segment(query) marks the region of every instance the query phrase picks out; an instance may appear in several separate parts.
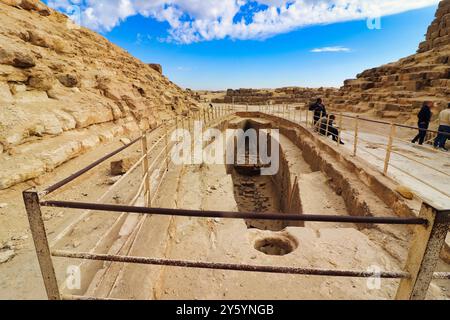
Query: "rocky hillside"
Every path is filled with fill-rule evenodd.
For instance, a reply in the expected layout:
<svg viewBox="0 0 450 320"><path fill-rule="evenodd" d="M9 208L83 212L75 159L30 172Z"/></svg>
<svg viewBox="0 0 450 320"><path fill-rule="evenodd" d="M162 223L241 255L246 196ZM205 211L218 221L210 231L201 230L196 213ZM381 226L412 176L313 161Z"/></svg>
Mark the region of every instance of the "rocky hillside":
<svg viewBox="0 0 450 320"><path fill-rule="evenodd" d="M257 104L274 103L308 103L313 99L319 96L324 98L326 104L333 109L343 110L370 114L381 118L396 119L400 121L408 121L412 124L416 122L416 114L425 100L433 100L440 109L445 108L450 99L450 0L442 0L439 5L435 19L428 29L425 41L419 45L419 49L417 53L393 63L367 70L359 74L356 79L345 80L343 87L338 90L330 89L287 88L271 90L259 90L251 89L229 90L221 98L217 98L212 102L239 103Z"/></svg>
<svg viewBox="0 0 450 320"><path fill-rule="evenodd" d="M411 117L411 121L416 121L415 114L425 99L434 101L440 108L444 108L450 100L450 0L442 0L439 5L435 19L428 29L425 41L419 45L418 53L395 62L380 67L367 70L358 75L357 79L347 80L332 104L337 108L361 112L372 111L378 116L385 118L394 118L407 119Z"/></svg>
<svg viewBox="0 0 450 320"><path fill-rule="evenodd" d="M0 0L0 189L34 178L97 145L118 135L133 134L140 130L156 126L162 119L171 117L175 113L180 114L187 109L196 106L191 94L182 90L161 74L161 66L145 64L90 30L74 26L66 16L52 10L38 0Z"/></svg>
<svg viewBox="0 0 450 320"><path fill-rule="evenodd" d="M291 104L300 103L307 103L319 96L325 98L330 98L335 96L338 90L334 88L320 88L316 89L295 87L285 87L287 88L269 89L242 89L234 90L230 89L221 97L213 99L212 102L217 103L231 103L257 105L269 103L270 104L283 104L287 103Z"/></svg>

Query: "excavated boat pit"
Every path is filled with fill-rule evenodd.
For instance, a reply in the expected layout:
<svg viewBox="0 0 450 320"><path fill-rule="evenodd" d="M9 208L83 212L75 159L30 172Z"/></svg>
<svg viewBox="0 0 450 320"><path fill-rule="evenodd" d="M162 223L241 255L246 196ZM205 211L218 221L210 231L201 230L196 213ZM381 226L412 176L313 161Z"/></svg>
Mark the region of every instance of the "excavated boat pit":
<svg viewBox="0 0 450 320"><path fill-rule="evenodd" d="M281 213L299 212L300 208L299 203L298 194L291 193L290 180L287 176L282 175L289 171L286 167L287 163L283 157L281 148L277 151L281 155L279 163L280 168L275 175L265 175L261 173L263 167L271 167L272 163L262 165L258 155L261 148L259 136L260 130L270 129L268 125L249 119L240 120L236 121L232 124L231 129L238 130L242 130L245 134L252 130L256 132L258 137L256 145L250 146L256 142L250 139L245 139L245 163L238 163L238 154L236 141L232 141L234 144L235 162L233 167L228 165L227 171L231 174L234 187L234 197L239 211L244 212L254 212L262 214L267 213ZM246 219L246 224L249 229L254 228L262 230L280 231L285 229L288 226L303 226L303 223L296 223L281 221L268 221L264 220ZM271 146L280 144L271 137L267 139L265 149L269 158L271 158ZM293 207L296 202L297 207Z"/></svg>
<svg viewBox="0 0 450 320"><path fill-rule="evenodd" d="M245 164L238 164L236 159L231 175L234 187L234 198L240 212L273 213L280 213L281 208L279 195L273 182L272 177L261 175L261 167L258 165L260 161L258 155L251 152L251 150L259 150L259 146L250 147L251 141L247 140L245 146ZM258 220L249 220L245 220L248 228L255 228L265 230L269 230L278 231L284 228L279 222ZM243 131L246 132L252 128L250 121L244 121ZM250 164L250 159L256 159L255 164ZM235 152L236 155L236 147Z"/></svg>
<svg viewBox="0 0 450 320"><path fill-rule="evenodd" d="M394 192L395 185L375 171L336 150L302 127L270 116L241 113L216 126L219 130L279 129L280 161L279 170L272 176L261 175L261 165L246 166L236 163L228 165L210 164L175 166L170 170L152 206L200 210L216 210L267 213L301 213L334 215L412 216L419 204L407 202ZM411 232L407 226L357 226L350 224L324 223L226 219L207 219L151 215L141 218L134 217L132 230L122 232L127 220L123 220L112 228L106 238L112 241L107 245L103 245L102 253L180 260L317 268L365 270L374 264L384 270L400 270L406 258ZM382 280L382 289L374 291L367 288L366 279L294 276L245 272L120 264L86 262L82 267L90 272L84 273L83 288L68 293L100 297L128 299L371 299L392 299L398 284L398 280ZM430 290L432 295L439 296L441 292ZM282 289L276 290L280 283L284 284ZM249 151L245 157L254 157Z"/></svg>

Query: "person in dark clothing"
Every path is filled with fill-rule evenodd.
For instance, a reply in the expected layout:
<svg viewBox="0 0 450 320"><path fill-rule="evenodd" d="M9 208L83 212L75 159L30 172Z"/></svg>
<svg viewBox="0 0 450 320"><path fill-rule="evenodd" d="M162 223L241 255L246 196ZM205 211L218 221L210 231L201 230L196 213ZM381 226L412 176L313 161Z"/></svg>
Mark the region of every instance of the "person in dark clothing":
<svg viewBox="0 0 450 320"><path fill-rule="evenodd" d="M447 109L443 110L439 115L439 120L440 124L438 129L439 133L436 138L434 144L434 148L438 148L442 151L448 152L448 150L445 146L448 139L450 139L450 103L448 103Z"/></svg>
<svg viewBox="0 0 450 320"><path fill-rule="evenodd" d="M418 114L418 122L419 132L415 138L412 141L413 144L419 141L419 145L423 145L424 142L426 137L427 131L428 130L432 115L431 108L433 106L432 102L425 102L422 107L419 113Z"/></svg>
<svg viewBox="0 0 450 320"><path fill-rule="evenodd" d="M316 125L319 120L323 117L326 117L327 115L326 107L325 107L321 98L317 99L316 103L312 104L309 109L310 111L314 111L314 125Z"/></svg>
<svg viewBox="0 0 450 320"><path fill-rule="evenodd" d="M335 127L334 128L335 115L331 115L328 117L323 117L320 121L320 126L319 133L322 135L327 135L327 137L331 135L333 139L333 141L338 141L339 133L339 129ZM341 140L338 142L342 145L344 145L343 141Z"/></svg>

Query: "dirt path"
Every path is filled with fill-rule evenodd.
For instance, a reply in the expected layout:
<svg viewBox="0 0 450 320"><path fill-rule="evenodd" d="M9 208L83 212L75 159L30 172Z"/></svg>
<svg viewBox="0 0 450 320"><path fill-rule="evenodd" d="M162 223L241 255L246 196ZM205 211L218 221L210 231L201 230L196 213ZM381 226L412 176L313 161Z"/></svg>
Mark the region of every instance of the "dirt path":
<svg viewBox="0 0 450 320"><path fill-rule="evenodd" d="M62 179L123 145L120 139L125 137L118 137L113 141L100 146L62 165L52 172L44 175L37 180L15 186L9 189L0 191L0 203L6 203L7 207L0 209L0 247L12 248L16 255L9 261L0 265L0 299L46 299L46 296L31 236L22 198L22 191L36 185L41 190L46 186ZM75 181L51 195L51 199L59 199L77 201L94 202L111 187L109 168L110 161L126 157L140 155L139 144L132 147L79 178ZM69 235L58 242L57 248L84 250L90 250L98 240L100 235L107 230L117 218L116 214L103 215L93 215L83 221L83 224L73 230ZM43 208L43 212L50 243L54 244L60 233L78 219L81 211ZM130 188L124 188L113 193L107 202L116 203L125 203L132 197L133 191L140 182L141 170L136 170L127 183ZM67 265L74 262L63 261L55 258L55 264L60 282L63 283L65 278ZM149 138L149 143L157 141L160 133L155 131Z"/></svg>
<svg viewBox="0 0 450 320"><path fill-rule="evenodd" d="M391 255L397 244L382 243L386 230L358 230L356 226L326 223L307 223L304 228L290 226L281 230L249 225L244 220L228 219L206 219L150 215L146 216L98 213L94 212L79 223L69 234L58 242L57 248L79 251L91 251L102 238L108 241L105 251L111 253L146 257L215 262L336 269L365 270L375 265L384 270L401 270L402 264ZM393 280L382 280L380 289L370 289L365 279L296 276L213 270L206 270L124 264L96 263L86 265L88 281L84 284L87 295L126 299L392 299L399 281ZM153 204L161 207L206 210L278 212L282 208L274 195L278 187L274 182L227 174L225 165L172 166ZM31 239L28 234L27 221L20 197L23 186L0 193L8 201L7 217L2 214L1 236L8 240L13 237L17 255L10 261L0 265L0 299L46 299ZM325 173L312 170L303 157L302 152L286 137L281 134L280 139L286 164L291 181L297 176L303 212L343 215L349 214L342 196L335 192ZM76 182L51 195L57 199L95 201L107 188L109 161ZM60 167L57 171L44 177L42 181L57 181L121 145L120 141L115 141ZM45 209L51 243L59 233L79 216L79 211ZM126 182L128 186L112 194L107 203L126 203L132 198L141 179L141 171L137 170ZM67 266L82 262L56 259L55 265L60 284L65 280ZM429 298L445 298L445 289L432 284L429 294ZM156 131L149 141L154 143L162 135ZM137 146L126 155L139 154ZM11 216L12 209L17 211L17 216ZM374 207L380 200L372 199ZM253 183L254 189L246 190ZM273 202L264 200L271 197ZM138 203L143 204L143 198Z"/></svg>

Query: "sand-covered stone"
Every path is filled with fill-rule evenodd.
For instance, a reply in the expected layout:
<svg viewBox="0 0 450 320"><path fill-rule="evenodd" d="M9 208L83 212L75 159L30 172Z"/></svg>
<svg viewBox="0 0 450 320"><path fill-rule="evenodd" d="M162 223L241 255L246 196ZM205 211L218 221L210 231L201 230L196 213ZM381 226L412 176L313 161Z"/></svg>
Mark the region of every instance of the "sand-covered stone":
<svg viewBox="0 0 450 320"><path fill-rule="evenodd" d="M181 89L162 75L162 67L143 63L95 32L70 24L67 17L47 7L43 2L36 0L0 0L0 138L2 170L0 174L0 188L7 188L25 180L33 179L72 158L99 144L110 140L126 130L132 137L142 130L156 127L163 119L170 119L176 114L180 114L197 105L191 93ZM103 124L108 124L108 130L103 130ZM72 140L75 135L83 140ZM25 149L30 150L27 155Z"/></svg>
<svg viewBox="0 0 450 320"><path fill-rule="evenodd" d="M396 189L396 190L400 195L406 199L412 200L414 197L414 193L408 187L404 186L398 186Z"/></svg>

